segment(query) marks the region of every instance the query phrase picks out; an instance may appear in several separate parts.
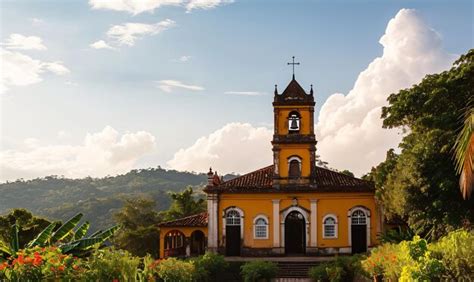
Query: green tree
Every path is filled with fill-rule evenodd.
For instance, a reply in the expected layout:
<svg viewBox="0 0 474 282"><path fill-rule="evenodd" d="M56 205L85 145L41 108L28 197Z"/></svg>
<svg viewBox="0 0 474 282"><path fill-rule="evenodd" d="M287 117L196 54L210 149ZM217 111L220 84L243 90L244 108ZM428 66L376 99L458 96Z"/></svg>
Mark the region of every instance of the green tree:
<svg viewBox="0 0 474 282"><path fill-rule="evenodd" d="M122 209L114 215L116 222L122 227L113 240L114 244L119 248L127 250L134 255L143 257L148 254L158 258L159 250L159 231L158 224L160 221L160 217L156 210L156 203L153 199L141 197L133 197L125 199L125 203Z"/></svg>
<svg viewBox="0 0 474 282"><path fill-rule="evenodd" d="M175 193L176 192L170 192L169 195L172 199L172 203L169 209L162 213L163 216L166 221L180 218L195 214L202 212L206 210L206 201L202 198L196 198L193 191L192 187L187 187L184 191Z"/></svg>
<svg viewBox="0 0 474 282"><path fill-rule="evenodd" d="M474 94L474 50L470 50L467 54L456 61L451 69L439 74L427 75L422 82L412 87L390 95L388 99L389 106L383 108L382 113L384 128L399 128L404 129L406 134L399 145L401 152L392 171L386 177L383 187L384 192L389 200L401 198L397 201L384 200L383 204L390 210L402 217L407 218L409 226L423 235L433 236L435 238L459 227L469 225L474 221L474 200L464 201L458 187L458 180L452 158L452 150L462 125L461 117L468 101Z"/></svg>
<svg viewBox="0 0 474 282"><path fill-rule="evenodd" d="M12 209L9 213L3 216L0 216L0 241L9 242L13 239L11 230L13 225L17 224L19 227L18 235L19 239L19 244L22 246L34 239L42 230L48 226L51 222L43 218L35 216L32 213L25 209Z"/></svg>
<svg viewBox="0 0 474 282"><path fill-rule="evenodd" d="M355 177L353 173L350 171L346 169L346 170L341 171L340 173L353 177Z"/></svg>

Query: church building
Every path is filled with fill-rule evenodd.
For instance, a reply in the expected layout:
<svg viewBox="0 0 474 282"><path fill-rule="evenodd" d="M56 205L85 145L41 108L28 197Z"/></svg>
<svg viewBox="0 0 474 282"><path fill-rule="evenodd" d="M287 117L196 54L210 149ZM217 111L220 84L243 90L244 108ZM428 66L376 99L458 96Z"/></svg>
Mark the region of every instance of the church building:
<svg viewBox="0 0 474 282"><path fill-rule="evenodd" d="M377 244L377 234L381 231L382 217L374 197L374 184L339 172L316 165L316 148L317 142L314 130L314 113L315 101L312 87L307 94L293 76L293 78L283 92L279 94L275 85L273 105L274 113L274 132L271 151L261 153L273 153L273 164L230 180L225 181L210 169L208 176L208 184L204 190L207 195L207 212L160 224L160 257L200 255L206 251L215 252L228 256L309 256L358 253L366 251Z"/></svg>

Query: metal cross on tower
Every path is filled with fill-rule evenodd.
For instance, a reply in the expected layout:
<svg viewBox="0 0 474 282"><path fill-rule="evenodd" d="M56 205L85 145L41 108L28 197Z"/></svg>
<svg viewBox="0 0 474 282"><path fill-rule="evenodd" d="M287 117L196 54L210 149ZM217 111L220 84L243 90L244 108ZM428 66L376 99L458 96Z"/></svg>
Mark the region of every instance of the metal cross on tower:
<svg viewBox="0 0 474 282"><path fill-rule="evenodd" d="M299 62L295 63L295 56L292 56L292 61L291 63L287 63L288 65L292 65L293 73L293 79L295 79L295 65L300 65L300 63Z"/></svg>

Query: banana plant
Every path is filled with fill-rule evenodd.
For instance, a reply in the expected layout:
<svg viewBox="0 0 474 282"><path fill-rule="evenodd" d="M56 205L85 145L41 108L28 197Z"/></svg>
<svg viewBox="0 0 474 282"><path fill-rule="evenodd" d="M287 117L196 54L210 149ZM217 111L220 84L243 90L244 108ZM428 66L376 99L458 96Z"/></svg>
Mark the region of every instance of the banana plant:
<svg viewBox="0 0 474 282"><path fill-rule="evenodd" d="M116 225L104 230L100 230L87 237L86 235L90 225L87 221L79 225L80 221L84 214L79 213L58 227L58 223L53 222L44 229L31 241L24 246L24 248L31 248L35 246L45 247L48 246L57 246L64 253L78 253L99 247L101 245L112 236L120 227ZM0 241L0 253L2 252L8 255L13 255L20 249L18 237L19 228L18 224L14 224L12 230L12 241L10 244Z"/></svg>

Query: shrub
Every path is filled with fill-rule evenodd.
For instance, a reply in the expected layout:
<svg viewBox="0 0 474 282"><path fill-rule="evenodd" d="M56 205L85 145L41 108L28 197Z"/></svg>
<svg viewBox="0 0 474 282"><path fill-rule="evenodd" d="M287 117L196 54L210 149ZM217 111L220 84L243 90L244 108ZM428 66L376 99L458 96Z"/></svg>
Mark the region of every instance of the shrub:
<svg viewBox="0 0 474 282"><path fill-rule="evenodd" d="M140 262L140 258L132 256L131 254L124 250L116 250L112 248L107 248L100 250L98 250L89 257L88 264L89 269L85 274L84 278L88 281L111 281L115 280L124 281L133 281L136 279Z"/></svg>
<svg viewBox="0 0 474 282"><path fill-rule="evenodd" d="M246 263L241 266L241 273L243 277L245 282L268 281L273 278L276 277L278 269L276 263L259 260L255 260Z"/></svg>
<svg viewBox="0 0 474 282"><path fill-rule="evenodd" d="M399 279L404 281L421 280L431 280L440 277L444 270L443 264L438 258L434 257L428 249L428 244L426 240L422 239L418 236L414 236L412 241L404 241L398 244L384 244L372 250L370 256L362 262L362 266L367 273L372 276L376 276L383 275L385 279L391 280L395 280Z"/></svg>
<svg viewBox="0 0 474 282"><path fill-rule="evenodd" d="M65 255L56 247L47 247L43 248L39 247L34 247L25 250L21 250L17 252L15 257L11 257L0 264L0 279L6 279L10 281L30 281L53 280L78 280L85 271L81 260L70 255Z"/></svg>
<svg viewBox="0 0 474 282"><path fill-rule="evenodd" d="M175 258L169 258L164 260L161 260L157 266L157 273L159 277L163 280L167 282L187 282L193 281L195 274L195 267L192 261L185 261L179 260Z"/></svg>
<svg viewBox="0 0 474 282"><path fill-rule="evenodd" d="M334 261L322 263L320 265L310 268L308 273L309 277L317 281L353 281L357 275L361 275L364 274L361 264L361 259L364 257L360 255L356 255L352 256L340 256L336 257Z"/></svg>
<svg viewBox="0 0 474 282"><path fill-rule="evenodd" d="M449 233L447 236L441 238L438 242L430 244L427 248L432 252L432 256L441 260L445 268L444 278L457 279L463 279L468 280L474 278L474 231L469 232L465 230L458 230Z"/></svg>
<svg viewBox="0 0 474 282"><path fill-rule="evenodd" d="M198 258L193 259L196 271L196 280L201 281L217 281L216 276L219 271L225 271L228 267L228 263L225 261L224 256L212 253L207 253L202 256L196 257Z"/></svg>

